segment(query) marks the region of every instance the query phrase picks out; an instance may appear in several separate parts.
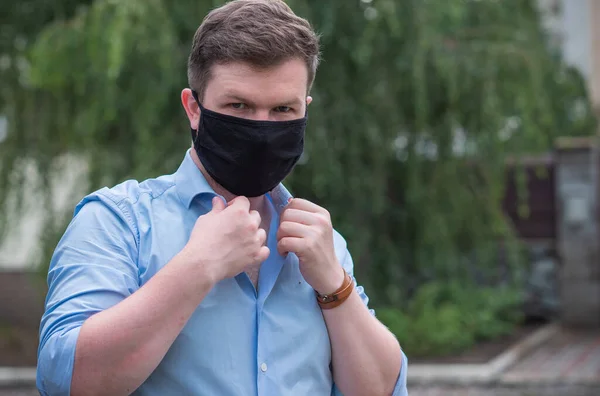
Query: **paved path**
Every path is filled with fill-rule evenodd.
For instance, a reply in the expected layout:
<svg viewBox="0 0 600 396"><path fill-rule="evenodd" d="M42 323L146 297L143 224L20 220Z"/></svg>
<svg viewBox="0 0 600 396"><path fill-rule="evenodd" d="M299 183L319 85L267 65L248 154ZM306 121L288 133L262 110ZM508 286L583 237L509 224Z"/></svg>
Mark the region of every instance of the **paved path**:
<svg viewBox="0 0 600 396"><path fill-rule="evenodd" d="M600 395L600 386L595 388L571 385L564 385L562 386L548 386L519 388L513 387L490 387L486 388L482 387L409 387L409 396L568 396L596 396ZM37 390L33 388L29 389L13 390L0 388L0 396L39 396Z"/></svg>
<svg viewBox="0 0 600 396"><path fill-rule="evenodd" d="M24 389L12 389L0 388L0 396L39 396L39 392L34 388Z"/></svg>
<svg viewBox="0 0 600 396"><path fill-rule="evenodd" d="M559 386L557 387L532 387L519 389L503 387L492 388L458 387L429 387L425 388L421 387L409 387L409 396L568 396L596 396L600 395L600 388L590 388L574 386ZM34 389L16 390L0 389L0 396L37 396L40 394Z"/></svg>
<svg viewBox="0 0 600 396"><path fill-rule="evenodd" d="M562 385L560 386L542 386L536 387L532 386L520 387L423 387L409 387L409 396L596 396L600 395L600 387L588 387L572 385Z"/></svg>
<svg viewBox="0 0 600 396"><path fill-rule="evenodd" d="M600 330L592 331L579 331L562 329L560 332L539 348L508 370L503 376L503 380L507 382L520 382L524 381L537 382L557 381L567 383L577 382L582 383L593 383L600 384Z"/></svg>

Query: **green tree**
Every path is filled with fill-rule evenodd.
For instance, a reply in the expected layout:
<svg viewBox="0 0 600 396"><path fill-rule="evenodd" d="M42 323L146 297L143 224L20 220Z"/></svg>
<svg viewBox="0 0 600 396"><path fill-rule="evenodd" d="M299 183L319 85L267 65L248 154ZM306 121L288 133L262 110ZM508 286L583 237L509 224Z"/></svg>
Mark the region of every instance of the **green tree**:
<svg viewBox="0 0 600 396"><path fill-rule="evenodd" d="M478 268L495 268L498 241L511 239L512 231L501 210L505 156L550 149L554 136L592 134L595 125L581 76L566 66L559 54L551 49L533 0L476 1L388 0L335 1L288 0L297 13L310 19L322 36L324 58L312 94L305 157L287 182L292 192L330 208L336 226L349 241L359 276L371 287L370 295L382 303L404 299L423 281L434 279L469 280L475 261ZM8 201L9 194L22 194L25 184L23 162L33 162L41 175L39 192L49 199L49 177L56 159L69 152L90 164L87 191L128 178L143 179L174 171L189 143L189 130L178 100L180 90L187 85L185 67L193 33L208 10L223 1L105 0L43 2L38 0L5 4L0 57L0 110L8 119L8 135L0 147L0 226L7 230L9 213L17 213ZM65 226L65 213L49 212L44 263Z"/></svg>

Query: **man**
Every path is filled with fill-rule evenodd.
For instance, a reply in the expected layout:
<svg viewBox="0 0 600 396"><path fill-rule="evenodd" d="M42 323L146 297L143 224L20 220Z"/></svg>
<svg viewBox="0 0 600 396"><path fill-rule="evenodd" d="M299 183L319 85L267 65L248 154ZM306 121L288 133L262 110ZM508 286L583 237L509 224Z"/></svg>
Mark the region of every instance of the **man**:
<svg viewBox="0 0 600 396"><path fill-rule="evenodd" d="M310 90L318 63L318 39L307 21L296 16L282 0L236 0L210 12L196 32L188 66L189 87L180 96L192 129L193 148L188 151L175 174L141 182L129 181L110 189L101 189L83 199L53 256L48 276L49 290L41 326L38 366L38 388L43 395L269 395L406 395L406 360L395 337L367 309L367 298L352 276L353 264L344 239L333 230L327 210L303 199L285 199L286 189L279 183L289 174L302 152Z"/></svg>

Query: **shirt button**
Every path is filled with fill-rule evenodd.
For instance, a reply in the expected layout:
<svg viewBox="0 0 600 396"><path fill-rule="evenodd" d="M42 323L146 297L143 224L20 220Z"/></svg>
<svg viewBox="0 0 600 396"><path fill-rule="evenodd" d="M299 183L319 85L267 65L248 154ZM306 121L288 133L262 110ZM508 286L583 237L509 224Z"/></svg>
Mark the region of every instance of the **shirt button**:
<svg viewBox="0 0 600 396"><path fill-rule="evenodd" d="M262 372L266 372L268 368L266 363L262 363L260 367L260 369Z"/></svg>

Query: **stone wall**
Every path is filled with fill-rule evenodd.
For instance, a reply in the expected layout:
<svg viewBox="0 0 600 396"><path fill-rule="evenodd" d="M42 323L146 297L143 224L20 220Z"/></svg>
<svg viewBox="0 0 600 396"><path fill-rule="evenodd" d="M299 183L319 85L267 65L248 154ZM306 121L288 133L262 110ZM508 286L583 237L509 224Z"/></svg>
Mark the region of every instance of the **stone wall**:
<svg viewBox="0 0 600 396"><path fill-rule="evenodd" d="M555 167L556 172L557 226L557 243L561 264L559 277L561 304L561 319L564 324L572 326L600 326L600 257L599 252L600 238L598 226L598 171L597 150L595 146L595 139L565 139L557 141L557 147Z"/></svg>

